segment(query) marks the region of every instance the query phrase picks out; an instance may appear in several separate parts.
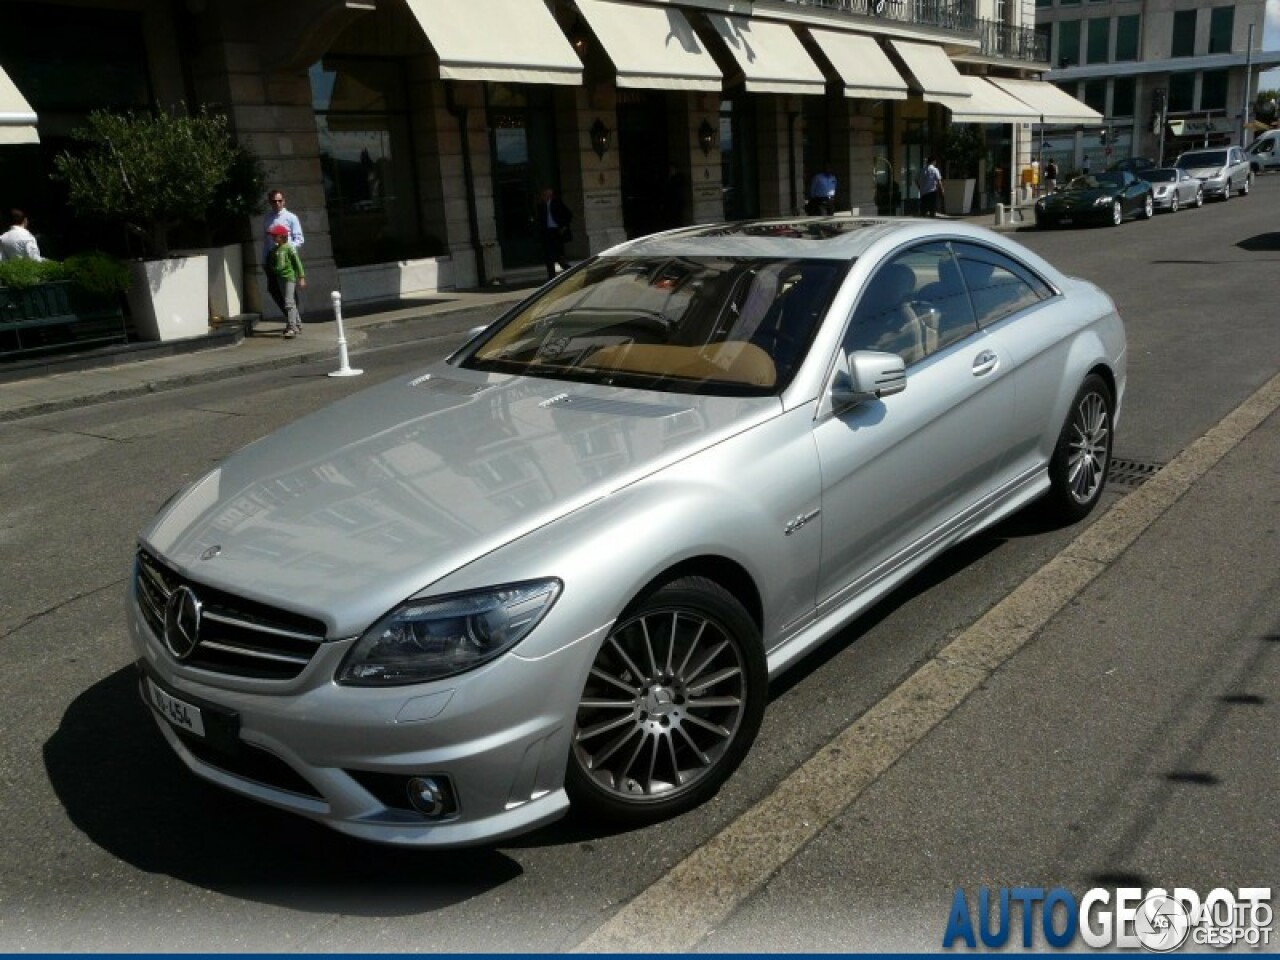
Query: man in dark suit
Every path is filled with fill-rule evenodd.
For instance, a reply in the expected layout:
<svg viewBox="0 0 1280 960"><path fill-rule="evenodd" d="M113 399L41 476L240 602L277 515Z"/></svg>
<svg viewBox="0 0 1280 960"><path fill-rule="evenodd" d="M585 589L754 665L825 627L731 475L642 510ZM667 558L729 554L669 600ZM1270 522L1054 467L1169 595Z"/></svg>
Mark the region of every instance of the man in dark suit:
<svg viewBox="0 0 1280 960"><path fill-rule="evenodd" d="M564 244L573 238L569 227L574 215L555 193L551 187L545 187L542 191L537 205L535 214L538 232L541 242L548 279L554 278L558 268L567 270L570 265L565 258Z"/></svg>

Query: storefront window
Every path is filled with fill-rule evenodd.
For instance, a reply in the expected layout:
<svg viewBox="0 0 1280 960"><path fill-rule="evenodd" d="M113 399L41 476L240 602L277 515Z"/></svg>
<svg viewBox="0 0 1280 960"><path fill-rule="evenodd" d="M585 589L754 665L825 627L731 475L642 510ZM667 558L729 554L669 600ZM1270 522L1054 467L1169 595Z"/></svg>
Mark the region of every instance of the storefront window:
<svg viewBox="0 0 1280 960"><path fill-rule="evenodd" d="M1084 83L1084 101L1087 106L1105 115L1107 114L1106 94L1107 90L1107 79L1091 79Z"/></svg>
<svg viewBox="0 0 1280 960"><path fill-rule="evenodd" d="M420 226L402 62L397 60L349 57L327 57L309 69L324 188L335 262L340 268L439 254L438 243L424 238Z"/></svg>
<svg viewBox="0 0 1280 960"><path fill-rule="evenodd" d="M1172 113L1181 112L1191 112L1194 108L1195 73L1183 73L1171 74L1169 80L1168 110Z"/></svg>
<svg viewBox="0 0 1280 960"><path fill-rule="evenodd" d="M720 137L724 215L727 221L759 216L758 179L755 153L751 146L757 142L754 115L749 108L750 100L722 100L720 110Z"/></svg>
<svg viewBox="0 0 1280 960"><path fill-rule="evenodd" d="M1121 77L1113 80L1112 106L1111 115L1115 117L1133 117L1135 110L1136 86L1135 77Z"/></svg>
<svg viewBox="0 0 1280 960"><path fill-rule="evenodd" d="M1224 110L1227 106L1228 71L1224 69L1206 71L1202 72L1200 110L1205 111Z"/></svg>

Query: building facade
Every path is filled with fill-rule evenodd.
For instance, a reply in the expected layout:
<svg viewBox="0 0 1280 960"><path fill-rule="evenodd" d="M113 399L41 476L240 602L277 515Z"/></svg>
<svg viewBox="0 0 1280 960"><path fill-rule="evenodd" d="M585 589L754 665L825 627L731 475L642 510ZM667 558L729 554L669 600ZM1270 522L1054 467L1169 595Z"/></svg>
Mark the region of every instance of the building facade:
<svg viewBox="0 0 1280 960"><path fill-rule="evenodd" d="M576 214L569 256L577 259L631 237L678 224L802 211L811 177L828 163L838 178L837 207L866 213L913 213L916 171L930 154L943 159L944 173L959 173L977 185L965 213L1009 196L1032 157L1033 124L1098 122L1098 114L1039 79L1050 66L1046 37L1036 33L1032 0L6 0L0 5L0 206L23 206L54 257L118 240L110 225L83 224L49 178L53 158L92 108L143 110L201 105L225 112L236 137L265 161L269 184L286 192L289 207L302 218L310 290L340 290L349 303L533 277L543 270L533 199L545 186L554 188ZM947 169L949 135L958 124L980 124L984 148L970 169ZM245 249L253 265L260 222L245 225Z"/></svg>
<svg viewBox="0 0 1280 960"><path fill-rule="evenodd" d="M1049 52L1052 68L1045 77L1102 114L1103 124L1080 129L1062 126L1045 131L1045 153L1054 157L1063 170L1098 169L1129 156L1143 156L1170 163L1184 150L1205 145L1248 144L1249 113L1259 73L1280 63L1280 52L1261 50L1266 0L1223 3L1201 0L1036 0L1036 28Z"/></svg>

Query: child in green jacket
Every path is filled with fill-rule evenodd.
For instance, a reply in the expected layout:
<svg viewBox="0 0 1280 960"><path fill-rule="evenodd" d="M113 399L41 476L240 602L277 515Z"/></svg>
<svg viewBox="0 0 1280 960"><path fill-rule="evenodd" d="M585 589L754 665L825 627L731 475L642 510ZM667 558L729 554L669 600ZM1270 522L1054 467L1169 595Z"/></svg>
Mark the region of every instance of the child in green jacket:
<svg viewBox="0 0 1280 960"><path fill-rule="evenodd" d="M270 235L276 244L267 261L267 270L276 279L283 294L283 305L286 323L284 338L293 338L302 332L301 318L297 308L296 289L306 286L305 272L296 248L289 242L289 229L281 223L270 228Z"/></svg>

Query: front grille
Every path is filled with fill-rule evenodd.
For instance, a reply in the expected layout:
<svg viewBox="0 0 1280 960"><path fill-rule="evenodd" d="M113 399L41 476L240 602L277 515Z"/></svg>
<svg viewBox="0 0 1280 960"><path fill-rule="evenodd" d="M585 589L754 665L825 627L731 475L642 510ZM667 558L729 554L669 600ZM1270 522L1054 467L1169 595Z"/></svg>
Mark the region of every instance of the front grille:
<svg viewBox="0 0 1280 960"><path fill-rule="evenodd" d="M325 638L325 627L320 621L243 598L193 582L183 577L145 550L138 549L135 586L140 609L149 627L157 637L163 639L165 631L165 614L169 598L181 585L191 588L202 604L202 613L198 645L182 663L191 667L239 677L280 680L292 679L301 673Z"/></svg>

